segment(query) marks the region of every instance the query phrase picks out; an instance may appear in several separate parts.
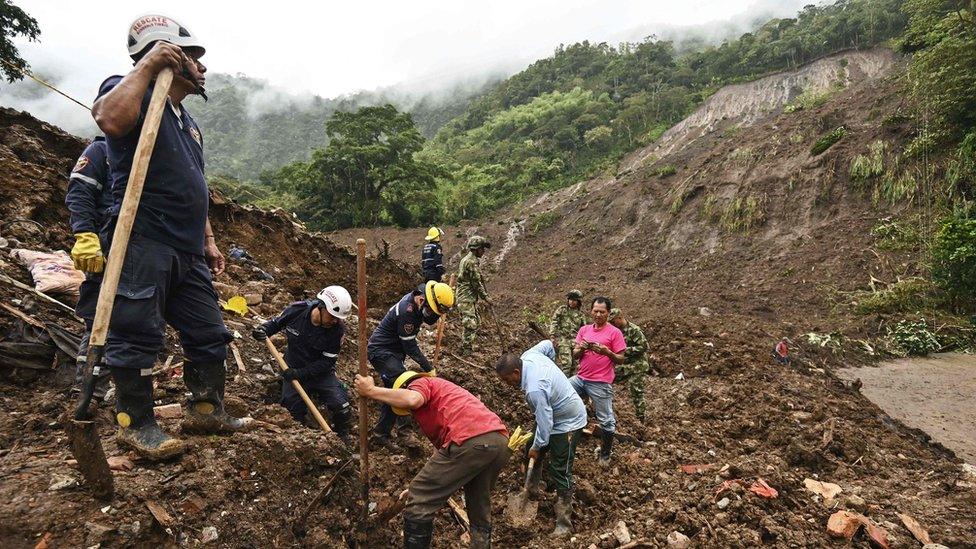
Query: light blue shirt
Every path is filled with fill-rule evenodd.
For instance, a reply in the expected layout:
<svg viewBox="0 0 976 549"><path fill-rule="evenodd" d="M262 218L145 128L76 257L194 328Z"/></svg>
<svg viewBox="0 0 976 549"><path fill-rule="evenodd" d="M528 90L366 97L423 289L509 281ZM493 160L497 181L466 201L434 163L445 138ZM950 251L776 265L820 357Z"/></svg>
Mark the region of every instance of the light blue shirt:
<svg viewBox="0 0 976 549"><path fill-rule="evenodd" d="M550 340L544 340L522 354L521 387L526 396L526 401L535 414L536 428L532 449L540 449L548 445L551 434L567 433L584 427L587 421L586 410L583 402L564 374L553 361L557 356Z"/></svg>

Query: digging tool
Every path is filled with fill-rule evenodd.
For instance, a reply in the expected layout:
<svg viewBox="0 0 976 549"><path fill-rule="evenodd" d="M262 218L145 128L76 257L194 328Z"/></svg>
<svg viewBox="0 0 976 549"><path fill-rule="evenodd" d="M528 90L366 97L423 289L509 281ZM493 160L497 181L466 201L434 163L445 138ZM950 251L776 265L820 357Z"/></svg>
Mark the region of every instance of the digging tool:
<svg viewBox="0 0 976 549"><path fill-rule="evenodd" d="M535 321L529 321L528 324L529 328L539 335L544 339L551 339L550 334Z"/></svg>
<svg viewBox="0 0 976 549"><path fill-rule="evenodd" d="M358 238L357 243L357 269L358 335L358 359L359 375L368 376L367 365L367 308L366 253L366 239ZM361 475L361 497L363 501L363 525L367 524L369 499L369 470L368 447L368 406L365 398L360 396L358 404L359 434Z"/></svg>
<svg viewBox="0 0 976 549"><path fill-rule="evenodd" d="M97 498L110 499L114 492L114 480L99 439L94 421L89 409L95 385L96 369L102 360L117 289L133 224L136 216L148 169L173 76L172 70L167 68L158 73L134 155L132 167L112 240L112 244L100 289L90 339L82 391L72 418L67 429L73 454L86 481L92 488Z"/></svg>
<svg viewBox="0 0 976 549"><path fill-rule="evenodd" d="M508 499L508 504L506 510L506 514L513 524L521 526L530 523L535 517L538 510L538 502L529 499L529 488L535 464L535 458L530 458L528 464L524 486L520 493L516 494L511 494Z"/></svg>
<svg viewBox="0 0 976 549"><path fill-rule="evenodd" d="M439 317L438 323L435 350L433 360L433 365L435 369L439 367L439 361L441 353L441 348L443 336L446 329L447 320L446 315ZM452 274L450 278L449 284L452 289L454 288L456 281L456 275Z"/></svg>
<svg viewBox="0 0 976 549"><path fill-rule="evenodd" d="M292 385L300 396L313 416L324 432L331 434L332 430L327 423L301 385L297 380L291 380ZM283 372L289 369L282 356L269 337L265 340L267 347L278 363Z"/></svg>

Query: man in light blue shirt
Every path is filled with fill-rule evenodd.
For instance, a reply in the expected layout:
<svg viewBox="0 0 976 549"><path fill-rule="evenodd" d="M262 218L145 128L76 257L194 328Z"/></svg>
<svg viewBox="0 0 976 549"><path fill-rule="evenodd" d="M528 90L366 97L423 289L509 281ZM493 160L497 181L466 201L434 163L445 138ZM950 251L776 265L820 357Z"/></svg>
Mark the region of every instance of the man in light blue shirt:
<svg viewBox="0 0 976 549"><path fill-rule="evenodd" d="M552 535L561 536L571 533L572 497L573 486L572 469L576 447L582 428L586 425L587 419L584 403L555 362L556 354L551 341L545 339L519 356L505 353L496 364L496 372L507 385L521 388L525 395L526 402L535 414L536 427L532 445L528 452L529 457L535 459L536 472L532 475L537 479L542 460L548 456L549 481L556 486L557 500L555 505L556 527Z"/></svg>

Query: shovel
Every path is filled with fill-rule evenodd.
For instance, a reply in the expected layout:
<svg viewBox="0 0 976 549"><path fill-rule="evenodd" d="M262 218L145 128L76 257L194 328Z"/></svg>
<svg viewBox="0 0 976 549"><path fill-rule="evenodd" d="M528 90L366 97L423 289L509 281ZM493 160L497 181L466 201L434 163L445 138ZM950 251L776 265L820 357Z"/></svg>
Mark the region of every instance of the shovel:
<svg viewBox="0 0 976 549"><path fill-rule="evenodd" d="M529 487L534 468L535 462L534 458L529 459L524 486L522 490L517 494L509 494L506 514L513 524L520 526L528 525L536 516L538 509L538 501L529 500Z"/></svg>
<svg viewBox="0 0 976 549"><path fill-rule="evenodd" d="M306 405L315 420L325 433L331 433L332 431L323 417L298 380L293 380L290 382ZM286 362L269 337L265 341L269 350L283 371L289 370Z"/></svg>
<svg viewBox="0 0 976 549"><path fill-rule="evenodd" d="M100 499L111 499L114 492L113 477L99 439L95 423L89 409L95 383L96 369L102 360L114 302L129 239L141 197L149 162L152 154L173 76L172 69L166 68L158 74L137 145L130 175L113 236L112 244L100 289L87 357L83 389L72 417L67 426L72 453L77 462L87 484L91 486L95 496Z"/></svg>

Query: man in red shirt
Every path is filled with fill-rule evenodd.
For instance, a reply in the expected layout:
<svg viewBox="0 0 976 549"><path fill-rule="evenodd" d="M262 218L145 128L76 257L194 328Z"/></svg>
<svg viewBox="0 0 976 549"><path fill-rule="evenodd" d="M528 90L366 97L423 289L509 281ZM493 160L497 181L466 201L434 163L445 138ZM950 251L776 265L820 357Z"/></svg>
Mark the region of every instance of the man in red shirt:
<svg viewBox="0 0 976 549"><path fill-rule="evenodd" d="M441 378L431 377L429 373L407 371L398 377L391 388L377 387L372 377L356 375L355 387L358 394L391 406L396 415L412 415L422 431L437 449L408 487L408 499L404 514L404 544L407 549L427 549L432 539L434 515L459 488L464 488L467 511L471 527L471 548L486 549L491 546L490 495L499 474L511 455L508 445L508 432L503 422L476 397L462 387Z"/></svg>

